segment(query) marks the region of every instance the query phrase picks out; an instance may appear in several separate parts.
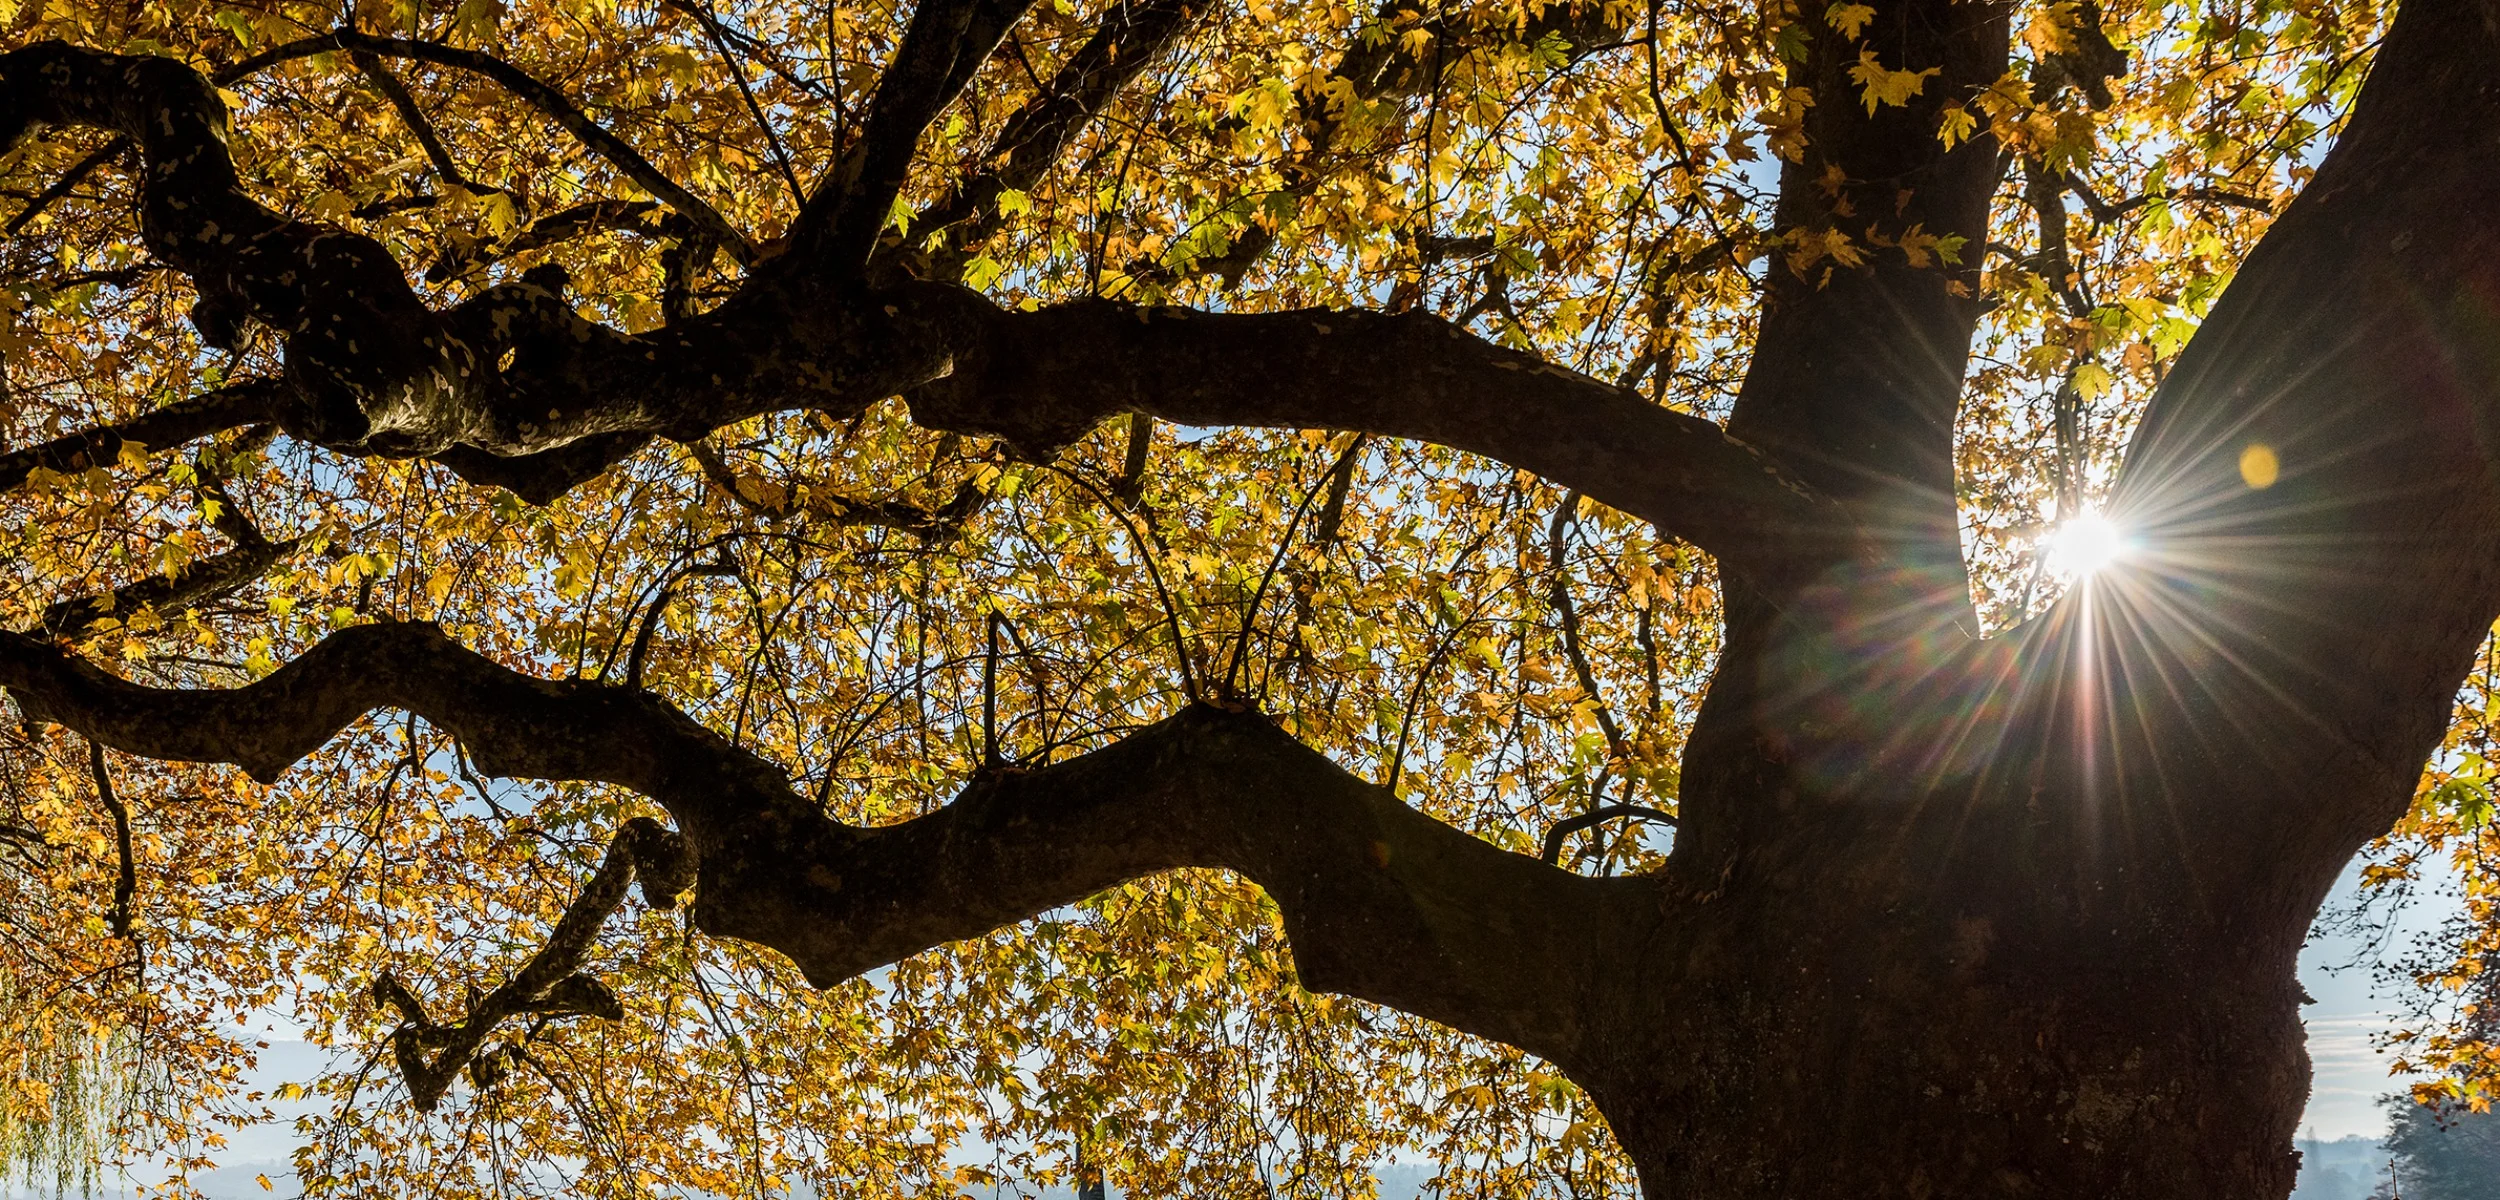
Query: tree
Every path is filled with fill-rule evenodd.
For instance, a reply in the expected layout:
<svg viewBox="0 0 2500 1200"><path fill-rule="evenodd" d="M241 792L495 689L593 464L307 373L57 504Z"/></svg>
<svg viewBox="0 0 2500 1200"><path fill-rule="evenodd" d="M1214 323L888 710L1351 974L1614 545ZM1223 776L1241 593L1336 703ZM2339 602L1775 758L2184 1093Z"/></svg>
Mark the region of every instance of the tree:
<svg viewBox="0 0 2500 1200"><path fill-rule="evenodd" d="M2386 1144L2392 1158L2394 1180L2384 1191L2421 1200L2479 1200L2500 1190L2500 1120L2488 1111L2479 1113L2458 1107L2444 1111L2413 1102L2412 1097L2403 1097L2390 1104L2392 1130Z"/></svg>
<svg viewBox="0 0 2500 1200"><path fill-rule="evenodd" d="M1343 1193L1382 1145L1425 1139L1472 1193L1619 1187L1624 1158L1654 1196L2285 1196L2306 1080L2293 956L2338 869L2403 815L2500 603L2495 418L2500 10L2471 0L2232 6L1318 4L957 0L812 11L545 3L18 8L0 78L12 194L9 492L17 632L0 635L0 677L27 726L9 748L13 987L50 1063L108 1063L177 1134L235 1047L219 1018L278 1002L373 1049L304 1170L316 1191L389 1191L409 1171L479 1194L561 1169L586 1190L769 1192L830 1176L897 1190L979 1181L947 1148L975 1129L1025 1176ZM2063 520L2062 565L2032 552L2044 510Z"/></svg>

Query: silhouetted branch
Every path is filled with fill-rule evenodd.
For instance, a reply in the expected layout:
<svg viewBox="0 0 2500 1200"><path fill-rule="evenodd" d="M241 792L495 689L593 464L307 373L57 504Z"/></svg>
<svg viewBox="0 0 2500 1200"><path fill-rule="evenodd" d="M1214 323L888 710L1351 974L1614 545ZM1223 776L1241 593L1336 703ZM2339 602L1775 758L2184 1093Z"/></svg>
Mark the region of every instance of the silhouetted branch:
<svg viewBox="0 0 2500 1200"><path fill-rule="evenodd" d="M277 419L285 398L282 384L271 380L249 380L187 398L119 424L97 427L0 455L0 492L18 487L37 469L67 473L118 462L125 444L137 444L156 452L218 432Z"/></svg>
<svg viewBox="0 0 2500 1200"><path fill-rule="evenodd" d="M546 942L508 981L475 1002L462 1020L448 1025L431 1020L421 1002L386 971L372 985L374 998L400 1012L403 1023L390 1035L395 1059L418 1109L429 1112L499 1024L516 1016L591 1016L613 1020L624 1016L622 1004L604 983L580 970L603 922L623 903L629 884L640 880L646 902L656 908L669 909L694 882L694 864L682 837L647 817L631 818L615 836L593 877L561 916Z"/></svg>
<svg viewBox="0 0 2500 1200"><path fill-rule="evenodd" d="M145 947L134 931L132 908L136 886L133 844L127 807L115 793L103 745L90 740L88 744L91 773L100 801L113 821L118 862L113 906L110 913L110 924L115 936L132 943L144 970Z"/></svg>
<svg viewBox="0 0 2500 1200"><path fill-rule="evenodd" d="M130 149L131 143L127 136L117 135L73 166L9 220L5 227L0 227L0 237L14 237L51 206L75 190L94 171Z"/></svg>
<svg viewBox="0 0 2500 1200"><path fill-rule="evenodd" d="M1561 848L1572 834L1618 818L1633 818L1674 827L1678 824L1677 816L1654 808L1630 803L1621 803L1601 806L1560 821L1550 828L1544 840L1540 858L1547 864L1558 864Z"/></svg>

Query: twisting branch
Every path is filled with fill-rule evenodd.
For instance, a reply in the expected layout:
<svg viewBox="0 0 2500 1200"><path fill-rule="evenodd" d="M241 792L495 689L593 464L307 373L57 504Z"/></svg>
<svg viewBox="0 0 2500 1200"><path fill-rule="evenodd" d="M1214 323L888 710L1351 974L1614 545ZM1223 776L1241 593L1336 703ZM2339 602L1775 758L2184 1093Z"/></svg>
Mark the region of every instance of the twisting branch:
<svg viewBox="0 0 2500 1200"><path fill-rule="evenodd" d="M1636 393L1495 345L1431 314L1336 310L1227 315L1088 299L1028 313L998 313L987 335L953 359L953 374L904 394L917 424L1004 439L1028 457L1045 457L1114 413L1142 412L1183 425L1238 425L1332 430L1411 438L1480 453L1569 486L1709 550L1737 575L1778 569L1791 556L1856 554L1859 536L1853 521L1759 452L1705 420L1649 403Z"/></svg>
<svg viewBox="0 0 2500 1200"><path fill-rule="evenodd" d="M438 423L447 414L434 410L482 374L480 365L415 295L390 254L371 239L292 219L267 209L243 189L224 142L228 110L200 75L172 59L112 55L46 41L0 55L0 145L10 145L35 124L82 125L114 130L138 141L146 165L141 199L143 239L158 258L190 275L201 296L191 315L204 340L221 349L235 348L246 320L266 323L285 337L294 426L316 431L325 439L356 443L422 416Z"/></svg>
<svg viewBox="0 0 2500 1200"><path fill-rule="evenodd" d="M681 837L647 816L629 819L611 842L599 869L558 920L546 943L506 982L473 1003L464 1019L448 1025L431 1020L421 1002L393 976L384 972L371 985L376 1001L398 1010L404 1022L390 1034L394 1057L417 1108L430 1113L461 1070L470 1065L498 1025L516 1016L622 1018L624 1006L604 983L580 970L603 922L622 905L629 884L640 881L646 902L659 909L669 909L694 882L694 863Z"/></svg>
<svg viewBox="0 0 2500 1200"><path fill-rule="evenodd" d="M651 443L653 435L643 432L624 431L589 435L549 450L506 457L463 444L431 455L431 459L473 484L504 487L531 504L546 505L583 483L595 478Z"/></svg>
<svg viewBox="0 0 2500 1200"><path fill-rule="evenodd" d="M161 259L190 275L203 295L193 319L211 339L231 341L245 318L270 324L285 337L287 377L271 390L288 433L343 452L433 458L465 476L542 502L595 475L656 435L687 442L759 413L806 408L845 418L900 392L924 427L1003 438L1024 456L1045 460L1105 419L1134 412L1188 424L1296 427L1416 438L1479 453L1583 491L1711 550L1734 575L1859 553L1866 543L1846 513L1713 424L1483 339L1427 314L1347 310L1224 315L1093 300L1012 312L955 286L906 280L870 288L837 261L754 273L725 304L632 337L583 320L566 299L561 272L535 271L443 314L427 310L384 248L368 237L270 212L243 190L221 140L225 108L199 76L172 60L113 56L47 42L0 56L0 145L38 121L131 131L145 153L146 236ZM908 165L905 113L933 110L969 57L935 81L897 81L874 138ZM986 8L955 15L977 34L1013 14ZM384 51L386 42L340 33L326 43ZM928 74L933 62L903 54L896 68ZM827 221L835 189L829 183L813 201Z"/></svg>
<svg viewBox="0 0 2500 1200"><path fill-rule="evenodd" d="M1304 985L1387 1004L1569 1064L1581 1060L1589 996L1623 957L1613 943L1658 903L1648 887L1581 878L1495 847L1414 810L1287 736L1263 716L1196 705L1112 746L1027 772L985 775L938 812L897 826L861 830L827 820L780 769L696 723L648 692L522 675L458 646L429 624L392 624L344 629L252 685L228 690L164 690L126 683L37 639L0 632L0 680L29 719L58 722L110 747L165 760L230 762L270 780L372 708L406 709L455 736L483 770L503 776L606 781L648 795L671 813L700 872L693 912L699 929L780 950L822 987L951 940L975 936L1145 875L1188 865L1234 869L1265 888L1281 907ZM477 1011L510 1014L543 999L580 961L560 949L543 954ZM549 946L583 946L624 882L603 868L600 890L577 904ZM422 1007L403 1005L417 1050L449 1046L426 1039ZM680 865L660 890L683 886Z"/></svg>

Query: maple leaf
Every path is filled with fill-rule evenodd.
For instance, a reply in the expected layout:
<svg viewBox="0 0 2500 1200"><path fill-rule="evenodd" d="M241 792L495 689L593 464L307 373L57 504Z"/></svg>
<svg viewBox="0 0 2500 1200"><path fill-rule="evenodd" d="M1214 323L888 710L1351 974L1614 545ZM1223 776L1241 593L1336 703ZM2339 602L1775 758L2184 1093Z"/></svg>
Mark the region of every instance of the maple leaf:
<svg viewBox="0 0 2500 1200"><path fill-rule="evenodd" d="M1870 116L1882 105L1905 106L1909 100L1921 94L1927 79L1940 73L1941 69L1933 67L1920 70L1891 70L1880 65L1875 50L1869 48L1862 51L1857 62L1848 69L1849 77L1860 86L1864 105Z"/></svg>

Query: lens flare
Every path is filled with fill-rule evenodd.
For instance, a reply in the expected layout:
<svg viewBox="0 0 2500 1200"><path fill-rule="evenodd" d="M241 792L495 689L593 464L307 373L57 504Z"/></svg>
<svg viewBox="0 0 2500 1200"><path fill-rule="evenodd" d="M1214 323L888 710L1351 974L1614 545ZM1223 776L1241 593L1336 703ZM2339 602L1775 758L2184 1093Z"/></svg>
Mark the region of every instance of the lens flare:
<svg viewBox="0 0 2500 1200"><path fill-rule="evenodd" d="M2128 540L2118 526L2099 514L2087 512L2061 523L2046 541L2050 564L2057 573L2076 579L2087 577L2119 561L2128 551Z"/></svg>

